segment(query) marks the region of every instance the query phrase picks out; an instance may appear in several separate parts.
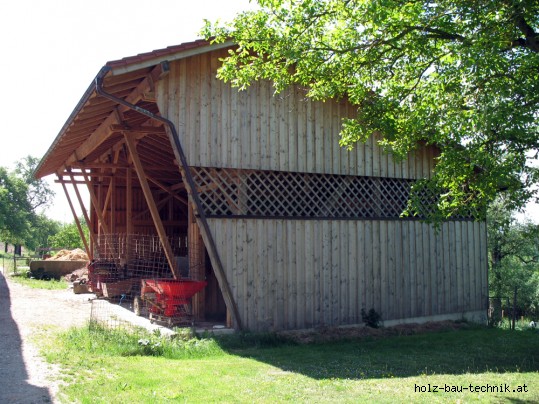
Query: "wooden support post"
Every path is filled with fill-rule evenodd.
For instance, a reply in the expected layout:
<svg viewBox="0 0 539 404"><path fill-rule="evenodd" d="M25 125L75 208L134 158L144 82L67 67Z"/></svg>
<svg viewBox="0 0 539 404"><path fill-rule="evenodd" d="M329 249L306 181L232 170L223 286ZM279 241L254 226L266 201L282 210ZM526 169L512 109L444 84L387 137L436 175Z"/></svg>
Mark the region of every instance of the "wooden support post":
<svg viewBox="0 0 539 404"><path fill-rule="evenodd" d="M77 216L71 199L64 181L58 176L66 197L71 211L81 238L83 242L85 249L86 253L91 261L93 259L93 255L89 248L88 244L81 225L79 220Z"/></svg>
<svg viewBox="0 0 539 404"><path fill-rule="evenodd" d="M111 178L107 192L105 199L105 201L103 204L102 215L104 219L105 219L107 215L107 211L111 202L112 195L113 189L112 183L113 181L113 177L111 177ZM110 209L112 213L112 205Z"/></svg>
<svg viewBox="0 0 539 404"><path fill-rule="evenodd" d="M109 228L105 221L96 196L93 188L88 176L84 173L83 177L86 184L89 192L92 205L98 217L99 223L101 225L104 234L109 234Z"/></svg>
<svg viewBox="0 0 539 404"><path fill-rule="evenodd" d="M109 220L111 232L113 234L117 232L116 219L115 208L116 210L116 199L115 195L116 189L115 191L116 185L116 178L113 176L110 180L109 187L109 191L112 190L110 193L111 194L110 201L110 220Z"/></svg>
<svg viewBox="0 0 539 404"><path fill-rule="evenodd" d="M138 154L134 140L130 137L128 133L124 132L125 139L140 183L153 220L164 250L168 262L173 275L175 279L181 278L176 266L175 259L164 227L157 208L143 167Z"/></svg>
<svg viewBox="0 0 539 404"><path fill-rule="evenodd" d="M97 202L94 209L102 209L105 203L103 199L103 190L102 177L100 177L96 183L94 187L94 191L96 192L96 198ZM101 217L97 213L98 221L98 235L105 234L110 234L109 230L105 231L105 227L101 224L105 223L106 218L101 211ZM91 180L91 178L89 177L86 179ZM108 230L108 225L106 227ZM107 240L109 239L107 236Z"/></svg>
<svg viewBox="0 0 539 404"><path fill-rule="evenodd" d="M188 210L188 257L190 276L193 279L200 280L204 280L205 276L205 247L202 238L199 226L198 226L192 205L190 203ZM205 320L205 297L206 289L203 289L192 298L193 313L198 320Z"/></svg>
<svg viewBox="0 0 539 404"><path fill-rule="evenodd" d="M82 211L83 215L88 226L91 242L90 249L93 257L93 249L96 243L95 236L95 232L93 231L92 224L89 217L88 218L88 213L83 201L76 183L75 184L74 176L69 169L69 175L78 201Z"/></svg>
<svg viewBox="0 0 539 404"><path fill-rule="evenodd" d="M112 233L117 233L116 212L116 191L117 181L116 177L117 173L117 168L112 168L112 176L109 183L109 188L107 196L110 200L109 202L110 204L110 228ZM120 153L123 147L118 147L113 151L114 155L113 160L113 164L117 165L119 160ZM106 209L106 206L103 207Z"/></svg>
<svg viewBox="0 0 539 404"><path fill-rule="evenodd" d="M132 192L132 173L131 168L127 168L126 183L126 236L127 246L126 250L127 258L128 263L132 257L131 242L131 238L133 234L133 226L132 207L133 203Z"/></svg>

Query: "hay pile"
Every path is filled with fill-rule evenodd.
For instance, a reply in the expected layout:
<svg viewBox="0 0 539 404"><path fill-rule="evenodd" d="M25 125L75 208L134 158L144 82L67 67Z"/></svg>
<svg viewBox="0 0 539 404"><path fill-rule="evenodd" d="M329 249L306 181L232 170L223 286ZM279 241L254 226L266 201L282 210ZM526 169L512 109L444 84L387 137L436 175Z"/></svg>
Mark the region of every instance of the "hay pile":
<svg viewBox="0 0 539 404"><path fill-rule="evenodd" d="M48 259L48 260L67 261L88 261L89 259L86 253L81 249L78 248L71 251L67 250L60 250L55 256Z"/></svg>

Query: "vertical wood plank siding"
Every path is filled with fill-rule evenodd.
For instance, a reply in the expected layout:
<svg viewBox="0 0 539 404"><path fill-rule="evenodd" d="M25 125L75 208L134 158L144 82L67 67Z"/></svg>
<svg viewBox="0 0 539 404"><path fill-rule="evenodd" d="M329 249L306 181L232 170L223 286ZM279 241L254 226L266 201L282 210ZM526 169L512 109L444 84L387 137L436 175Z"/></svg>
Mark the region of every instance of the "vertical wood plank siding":
<svg viewBox="0 0 539 404"><path fill-rule="evenodd" d="M209 219L210 228L220 241L219 247L239 310L246 327L254 331L305 328L324 325L331 326L362 323L361 310L373 307L386 320L392 320L486 310L487 298L485 256L478 252L485 248L486 234L484 223L468 222L446 223L437 231L431 226L413 221L375 221L313 220ZM430 253L443 250L445 242L455 249L444 255ZM462 250L457 253L456 245Z"/></svg>
<svg viewBox="0 0 539 404"><path fill-rule="evenodd" d="M215 51L170 63L170 74L156 85L157 101L160 111L174 122L190 164L196 166L234 168L389 177L398 178L420 178L429 177L434 161L425 157L433 155L434 150L419 150L404 162L394 162L392 158L382 152L372 136L366 143L358 143L351 151L339 146L339 134L343 118L355 116L355 107L345 101L325 102L316 102L306 98L304 90L292 88L274 96L271 82L256 82L246 91L239 92L229 84L215 78L219 58L226 56L226 51Z"/></svg>
<svg viewBox="0 0 539 404"><path fill-rule="evenodd" d="M437 232L432 226L415 221L393 220L308 220L212 218L208 222L244 325L254 331L306 328L323 325L330 326L361 323L361 309L375 308L385 320L392 320L486 310L487 295L486 262L486 224L466 221L444 223ZM240 92L215 77L219 58L226 56L226 50L203 54L171 63L169 75L155 85L160 112L174 122L191 166L267 170L416 179L430 177L437 151L433 148L421 147L405 161L395 162L378 147L375 135L350 151L340 147L338 134L344 117L353 117L356 109L345 101L321 103L307 99L301 89L293 88L275 96L269 82L254 83L247 91Z"/></svg>

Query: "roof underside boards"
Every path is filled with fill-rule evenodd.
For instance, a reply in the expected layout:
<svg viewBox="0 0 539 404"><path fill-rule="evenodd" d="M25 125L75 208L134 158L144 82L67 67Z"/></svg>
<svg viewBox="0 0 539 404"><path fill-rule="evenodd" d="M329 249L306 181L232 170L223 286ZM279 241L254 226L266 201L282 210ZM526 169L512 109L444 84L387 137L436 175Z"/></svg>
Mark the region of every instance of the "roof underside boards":
<svg viewBox="0 0 539 404"><path fill-rule="evenodd" d="M136 112L123 107L108 99L97 95L93 80L42 160L34 175L38 178L53 174L61 174L73 169L98 167L100 164L116 162L117 166L127 165L124 141L124 133L130 133L137 138L142 163L149 167L148 172L160 177L166 183L178 180L177 168L174 176L170 175L170 167L176 167L173 152L164 129L161 125ZM96 77L103 75L103 87L106 92L134 104L155 114L159 114L153 92L154 83L163 72L160 63L169 60L174 60L205 52L214 48L228 45L210 45L207 41L199 40L109 62L103 68ZM159 171L156 167L169 168ZM145 152L153 149L152 153Z"/></svg>

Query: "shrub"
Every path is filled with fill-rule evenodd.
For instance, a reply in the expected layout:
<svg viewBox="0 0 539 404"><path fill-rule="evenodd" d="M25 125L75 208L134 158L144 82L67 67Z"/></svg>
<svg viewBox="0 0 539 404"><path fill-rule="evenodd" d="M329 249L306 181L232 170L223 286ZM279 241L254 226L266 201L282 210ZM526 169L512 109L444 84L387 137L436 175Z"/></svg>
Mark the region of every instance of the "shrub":
<svg viewBox="0 0 539 404"><path fill-rule="evenodd" d="M374 308L371 308L367 313L363 307L361 311L362 320L366 325L367 326L373 328L379 328L381 320L381 315L374 310Z"/></svg>

